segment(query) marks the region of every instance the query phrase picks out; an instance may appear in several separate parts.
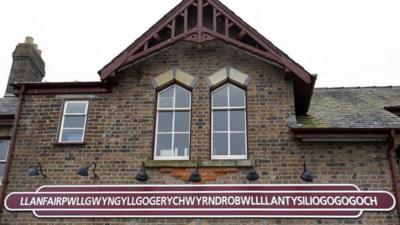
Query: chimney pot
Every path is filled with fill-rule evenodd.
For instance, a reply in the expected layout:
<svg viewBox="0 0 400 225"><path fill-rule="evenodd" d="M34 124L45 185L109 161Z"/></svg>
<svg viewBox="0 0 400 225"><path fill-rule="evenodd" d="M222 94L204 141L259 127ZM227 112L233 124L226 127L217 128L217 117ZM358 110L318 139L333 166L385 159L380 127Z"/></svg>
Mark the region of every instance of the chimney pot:
<svg viewBox="0 0 400 225"><path fill-rule="evenodd" d="M33 44L34 39L32 39L34 38L30 36L26 36L25 39L25 43L29 44Z"/></svg>

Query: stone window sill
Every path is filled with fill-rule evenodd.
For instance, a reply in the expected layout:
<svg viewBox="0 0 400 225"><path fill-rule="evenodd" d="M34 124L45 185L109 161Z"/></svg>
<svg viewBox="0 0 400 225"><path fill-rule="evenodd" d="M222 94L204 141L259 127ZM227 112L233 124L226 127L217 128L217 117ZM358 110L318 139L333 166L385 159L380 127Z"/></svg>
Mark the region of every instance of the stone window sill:
<svg viewBox="0 0 400 225"><path fill-rule="evenodd" d="M193 160L146 160L145 163L146 163L146 167L151 168L181 168L196 167L197 163L197 161ZM251 167L252 163L251 164L251 160L200 160L200 167Z"/></svg>
<svg viewBox="0 0 400 225"><path fill-rule="evenodd" d="M56 142L52 143L53 145L54 146L68 146L72 145L73 146L85 145L88 143L84 142Z"/></svg>

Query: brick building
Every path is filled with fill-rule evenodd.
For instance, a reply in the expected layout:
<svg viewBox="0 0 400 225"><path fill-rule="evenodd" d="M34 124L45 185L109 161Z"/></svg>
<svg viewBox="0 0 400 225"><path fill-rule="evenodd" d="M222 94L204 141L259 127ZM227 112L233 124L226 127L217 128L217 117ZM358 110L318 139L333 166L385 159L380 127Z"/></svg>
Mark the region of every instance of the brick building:
<svg viewBox="0 0 400 225"><path fill-rule="evenodd" d="M134 178L145 163L149 179L145 183L166 185L191 184L189 180L198 162L201 176L200 185L213 184L296 184L311 180L300 176L305 170L312 176L314 184L354 184L362 190L379 190L391 192L398 199L398 168L396 162L396 135L400 130L400 87L342 88L314 89L316 76L309 73L218 1L214 0L184 0L139 38L99 71L101 82L87 82L43 83L44 65L40 52L30 39L16 48L6 96L0 100L0 142L10 146L2 148L0 163L4 166L1 202L10 192L32 192L45 185L144 185ZM30 212L15 212L3 210L0 215L0 224L330 224L399 224L398 208L383 212L365 212L356 218L252 218L234 218L230 215L220 218L197 217L177 218L63 218L38 218ZM95 162L97 177L86 174L77 175L78 168ZM26 175L30 168L40 169L48 177ZM261 176L253 182L247 179L248 173L254 170ZM12 86L16 97L11 97ZM24 55L17 57L21 51Z"/></svg>

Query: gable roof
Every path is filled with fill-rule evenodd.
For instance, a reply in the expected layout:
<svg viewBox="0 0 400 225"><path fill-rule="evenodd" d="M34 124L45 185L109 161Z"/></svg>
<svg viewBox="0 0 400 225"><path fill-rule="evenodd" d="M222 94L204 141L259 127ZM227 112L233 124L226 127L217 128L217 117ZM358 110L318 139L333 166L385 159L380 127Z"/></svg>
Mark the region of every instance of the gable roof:
<svg viewBox="0 0 400 225"><path fill-rule="evenodd" d="M388 108L395 107L400 105L400 86L390 86L386 87L360 87L338 88L315 88L309 112L307 116L298 116L296 127L311 128L400 128L400 117L388 111Z"/></svg>
<svg viewBox="0 0 400 225"><path fill-rule="evenodd" d="M124 67L173 44L179 41L187 41L199 44L213 40L220 40L265 59L273 62L283 67L286 73L286 78L293 78L295 86L296 104L296 111L300 114L305 113L308 109L316 77L312 75L269 41L220 2L217 0L184 0L163 17L147 31L98 72L102 80L106 80L115 76L116 72Z"/></svg>

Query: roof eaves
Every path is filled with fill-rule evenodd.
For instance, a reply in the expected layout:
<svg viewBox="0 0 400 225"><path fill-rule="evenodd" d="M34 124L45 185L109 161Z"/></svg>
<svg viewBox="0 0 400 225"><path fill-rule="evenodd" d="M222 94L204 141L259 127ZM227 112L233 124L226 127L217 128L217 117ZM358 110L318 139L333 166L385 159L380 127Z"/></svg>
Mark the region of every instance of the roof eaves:
<svg viewBox="0 0 400 225"><path fill-rule="evenodd" d="M400 128L392 127L394 128L319 128L310 128L292 127L291 129L293 133L295 138L302 141L317 142L331 141L346 142L360 142L369 141L378 142L382 142L387 140L389 136L391 131L395 131L395 133L400 133Z"/></svg>
<svg viewBox="0 0 400 225"><path fill-rule="evenodd" d="M25 94L73 94L96 93L107 93L111 92L114 83L110 82L98 81L93 82L37 82L19 83L15 83L11 84L14 88L14 94L19 97L22 87L25 86L26 88Z"/></svg>

